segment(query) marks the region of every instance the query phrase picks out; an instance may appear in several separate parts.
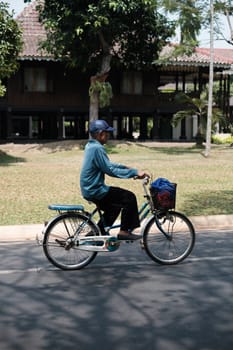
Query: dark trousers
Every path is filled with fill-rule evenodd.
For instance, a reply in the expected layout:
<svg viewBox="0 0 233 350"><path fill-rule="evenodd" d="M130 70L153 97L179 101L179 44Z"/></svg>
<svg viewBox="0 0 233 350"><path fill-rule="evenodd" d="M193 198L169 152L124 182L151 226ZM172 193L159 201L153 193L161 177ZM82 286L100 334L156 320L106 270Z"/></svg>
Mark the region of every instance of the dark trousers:
<svg viewBox="0 0 233 350"><path fill-rule="evenodd" d="M138 208L136 196L130 191L121 188L115 187L110 187L108 193L100 200L92 200L103 212L104 224L106 226L110 226L113 224L121 211L121 230L127 231L131 231L135 228L140 226L140 224L138 212ZM99 223L102 232L103 227L103 223Z"/></svg>

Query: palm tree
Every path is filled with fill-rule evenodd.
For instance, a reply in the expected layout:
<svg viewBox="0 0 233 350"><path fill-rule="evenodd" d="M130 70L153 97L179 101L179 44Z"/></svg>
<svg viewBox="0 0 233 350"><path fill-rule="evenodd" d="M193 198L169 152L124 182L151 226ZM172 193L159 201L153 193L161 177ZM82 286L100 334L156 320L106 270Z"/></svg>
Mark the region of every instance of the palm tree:
<svg viewBox="0 0 233 350"><path fill-rule="evenodd" d="M187 0L161 0L157 3L163 8L166 13L170 13L171 15L175 16L177 25L178 25L180 32L180 45L181 45L180 49L186 47L186 52L188 47L190 50L198 44L197 40L197 36L199 35L203 19L202 17L203 3L199 1Z"/></svg>
<svg viewBox="0 0 233 350"><path fill-rule="evenodd" d="M207 121L208 102L208 98L207 91L203 91L200 98L193 98L189 96L184 93L180 93L175 96L175 102L184 106L187 107L183 109L174 114L171 122L172 126L176 127L180 121L187 117L191 117L195 115L198 117L198 130L196 136L196 146L202 146L206 129ZM212 114L212 130L215 131L216 125L219 122L225 123L225 120L220 109L214 106L213 105Z"/></svg>

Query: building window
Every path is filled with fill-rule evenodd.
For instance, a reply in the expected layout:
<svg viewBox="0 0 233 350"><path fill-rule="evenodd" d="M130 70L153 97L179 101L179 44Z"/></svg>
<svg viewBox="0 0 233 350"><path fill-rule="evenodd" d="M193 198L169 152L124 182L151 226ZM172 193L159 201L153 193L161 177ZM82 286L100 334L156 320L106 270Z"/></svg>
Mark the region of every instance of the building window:
<svg viewBox="0 0 233 350"><path fill-rule="evenodd" d="M143 87L142 80L142 73L140 72L124 72L123 75L121 90L122 93L125 94L141 95L142 93L142 85Z"/></svg>
<svg viewBox="0 0 233 350"><path fill-rule="evenodd" d="M188 93L193 92L197 90L197 77L196 75L192 73L188 74L184 74L180 73L182 74L170 75L160 75L160 80L158 90L162 93L168 93L181 92Z"/></svg>
<svg viewBox="0 0 233 350"><path fill-rule="evenodd" d="M170 75L160 75L160 80L158 90L162 93L172 93L176 92L180 90L182 91L181 84L181 82L178 76Z"/></svg>
<svg viewBox="0 0 233 350"><path fill-rule="evenodd" d="M51 92L52 90L52 81L48 79L47 73L46 69L41 67L37 68L33 68L29 67L24 69L24 91L29 92Z"/></svg>

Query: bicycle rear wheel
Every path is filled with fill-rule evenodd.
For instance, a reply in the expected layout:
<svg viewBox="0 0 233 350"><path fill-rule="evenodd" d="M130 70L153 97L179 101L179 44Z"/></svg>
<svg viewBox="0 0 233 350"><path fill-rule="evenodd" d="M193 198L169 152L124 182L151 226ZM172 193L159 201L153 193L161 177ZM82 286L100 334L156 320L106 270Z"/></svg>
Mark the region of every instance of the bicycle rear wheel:
<svg viewBox="0 0 233 350"><path fill-rule="evenodd" d="M160 217L154 216L149 220L145 227L143 235L143 241L146 252L153 260L160 264L165 264L170 265L179 263L187 257L191 252L195 243L195 230L190 220L183 214L173 211L169 211Z"/></svg>
<svg viewBox="0 0 233 350"><path fill-rule="evenodd" d="M99 235L98 230L92 222L88 221L88 219L84 214L68 212L60 215L50 222L45 230L43 242L43 249L46 256L53 265L64 270L75 270L83 268L96 258L97 252L79 250L75 242L74 237L76 233L82 237L88 235Z"/></svg>

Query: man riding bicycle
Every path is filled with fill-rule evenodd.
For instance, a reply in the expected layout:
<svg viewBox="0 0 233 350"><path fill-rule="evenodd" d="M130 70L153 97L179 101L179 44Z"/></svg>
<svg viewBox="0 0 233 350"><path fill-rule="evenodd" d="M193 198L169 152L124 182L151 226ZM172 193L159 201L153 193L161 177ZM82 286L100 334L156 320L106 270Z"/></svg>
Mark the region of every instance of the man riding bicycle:
<svg viewBox="0 0 233 350"><path fill-rule="evenodd" d="M119 187L109 186L105 184L105 174L113 177L125 179L135 177L141 179L149 176L146 172L131 168L121 164L111 162L103 145L107 143L110 133L115 130L104 120L96 120L90 123L89 131L91 138L86 145L83 163L80 176L80 185L82 194L84 198L95 203L103 212L104 224L100 222L99 225L103 233L104 231L104 226L111 226L121 212L121 223L120 230L118 234L118 239L123 240L135 240L141 238L141 236L131 233L134 229L140 226L137 201L136 196L130 191Z"/></svg>

